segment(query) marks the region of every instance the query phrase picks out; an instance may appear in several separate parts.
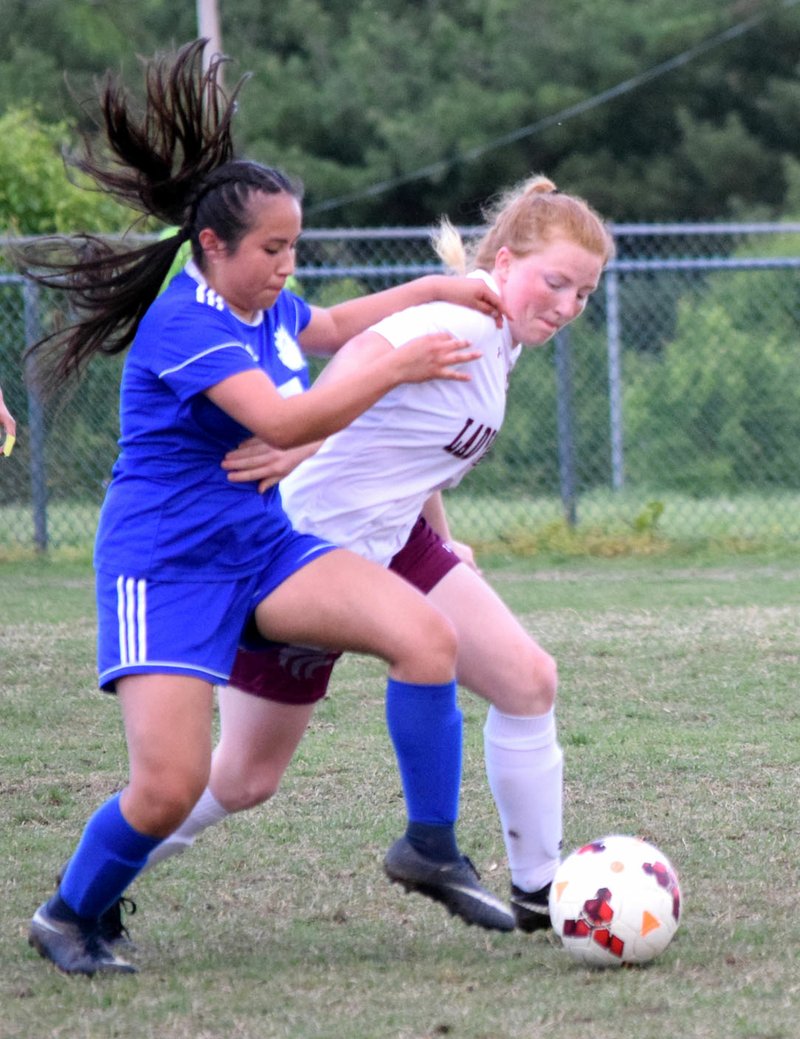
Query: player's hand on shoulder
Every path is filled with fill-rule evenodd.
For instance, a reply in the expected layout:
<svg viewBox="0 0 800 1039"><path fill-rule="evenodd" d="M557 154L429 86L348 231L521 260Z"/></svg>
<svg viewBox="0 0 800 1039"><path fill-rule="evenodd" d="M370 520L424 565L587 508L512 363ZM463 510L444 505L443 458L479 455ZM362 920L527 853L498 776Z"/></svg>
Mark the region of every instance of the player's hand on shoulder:
<svg viewBox="0 0 800 1039"><path fill-rule="evenodd" d="M402 382L421 382L433 379L448 379L458 381L469 381L470 375L459 367L477 359L481 356L481 352L472 348L470 341L456 338L448 332L435 332L422 335L408 341L399 349L394 352L394 358L399 368Z"/></svg>
<svg viewBox="0 0 800 1039"><path fill-rule="evenodd" d="M446 277L449 287L447 298L450 302L469 307L491 317L497 327L502 329L504 318L510 316L504 309L502 301L495 291L480 278L452 275Z"/></svg>

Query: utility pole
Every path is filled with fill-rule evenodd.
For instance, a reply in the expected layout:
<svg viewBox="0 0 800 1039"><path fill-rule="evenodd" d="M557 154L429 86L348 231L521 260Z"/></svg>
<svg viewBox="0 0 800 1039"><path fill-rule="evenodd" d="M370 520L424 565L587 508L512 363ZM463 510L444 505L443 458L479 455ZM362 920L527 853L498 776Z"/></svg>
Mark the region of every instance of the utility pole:
<svg viewBox="0 0 800 1039"><path fill-rule="evenodd" d="M222 54L222 48L218 7L218 0L197 0L197 11L198 33L199 37L207 38L209 42L205 49L204 56L204 67L207 68L214 55Z"/></svg>

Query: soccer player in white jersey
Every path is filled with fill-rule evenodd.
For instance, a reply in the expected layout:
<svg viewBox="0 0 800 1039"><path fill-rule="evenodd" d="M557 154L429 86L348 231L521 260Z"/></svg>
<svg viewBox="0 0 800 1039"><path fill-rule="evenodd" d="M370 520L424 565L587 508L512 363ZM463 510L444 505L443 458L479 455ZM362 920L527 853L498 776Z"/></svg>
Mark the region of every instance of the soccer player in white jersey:
<svg viewBox="0 0 800 1039"><path fill-rule="evenodd" d="M555 726L556 666L477 572L469 550L451 540L439 492L456 484L488 451L503 422L508 381L522 345L536 348L581 314L613 252L613 239L601 219L583 200L560 192L545 177L534 177L499 199L471 256L455 230L444 222L438 240L439 255L455 270L466 271L499 294L508 317L499 329L491 320L459 306L437 302L395 313L352 341L332 361L319 381L332 382L403 347L410 336L447 331L476 345L482 356L470 366L471 381L400 386L338 433L280 483L285 506L299 530L316 533L395 570L426 595L453 623L458 637L457 674L460 684L490 702L484 733L486 770L501 820L511 874L511 903L517 927L529 932L549 926L546 898L558 862L562 828L562 757ZM324 696L336 654L316 655L308 649L259 645L257 637L240 650L228 689L220 689L221 737L214 754L209 787L184 825L153 854L150 864L186 848L201 830L233 812L257 805L274 793L311 716L314 702ZM406 835L389 850L384 867L393 881L449 904L439 879L452 861L461 759L451 750L460 740L460 718L433 697L387 699L387 722L397 755L410 821ZM281 473L282 456L251 442L225 460L231 479L272 481Z"/></svg>
<svg viewBox="0 0 800 1039"><path fill-rule="evenodd" d="M455 634L449 621L396 575L319 537L294 530L282 507L277 486L261 495L255 483L231 483L220 465L224 455L252 433L278 448L295 449L339 430L391 389L407 380L470 378L461 369L478 354L451 334L424 336L333 385L300 392L305 363L300 348L335 347L399 307L444 295L497 313L498 299L485 286L440 276L325 309L313 308L283 288L293 269L302 216L298 187L275 169L234 158L230 128L238 88L229 99L218 86L219 58L204 72L201 40L148 64L144 110L133 109L123 85L110 76L101 91L101 121L109 152L85 154L79 164L103 191L181 229L178 235L142 246L113 246L90 236L51 239L28 250L32 276L71 295L77 322L34 346L41 373L51 359L56 386L97 353L118 353L129 346L122 382L120 451L102 509L95 546L100 686L118 695L128 744L130 774L127 786L92 815L52 897L35 911L28 936L33 947L67 973L130 972L135 968L110 947L104 920L153 851L184 820L206 786L210 765L213 685L227 680L247 618L264 638L371 652L389 662L388 691L400 699L431 695L455 702ZM460 880L473 891L473 921L487 927L513 929L511 913L463 866ZM162 281L183 241L191 241L194 262L159 295Z"/></svg>

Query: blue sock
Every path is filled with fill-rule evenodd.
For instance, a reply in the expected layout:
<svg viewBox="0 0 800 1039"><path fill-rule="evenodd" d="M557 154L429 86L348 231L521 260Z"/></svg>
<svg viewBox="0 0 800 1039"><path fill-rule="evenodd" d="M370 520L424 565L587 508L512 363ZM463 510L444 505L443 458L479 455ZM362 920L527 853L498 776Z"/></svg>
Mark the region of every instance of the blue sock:
<svg viewBox="0 0 800 1039"><path fill-rule="evenodd" d="M459 855L454 834L458 814L462 763L462 715L457 705L455 681L441 685L427 685L406 683L390 678L387 685L386 710L387 725L397 758L408 814L407 837L418 850L429 857L447 861Z"/></svg>
<svg viewBox="0 0 800 1039"><path fill-rule="evenodd" d="M150 837L135 830L122 815L117 794L99 808L89 820L78 845L64 873L58 894L67 907L84 919L96 919L120 897L145 864L149 853L161 842L161 838Z"/></svg>

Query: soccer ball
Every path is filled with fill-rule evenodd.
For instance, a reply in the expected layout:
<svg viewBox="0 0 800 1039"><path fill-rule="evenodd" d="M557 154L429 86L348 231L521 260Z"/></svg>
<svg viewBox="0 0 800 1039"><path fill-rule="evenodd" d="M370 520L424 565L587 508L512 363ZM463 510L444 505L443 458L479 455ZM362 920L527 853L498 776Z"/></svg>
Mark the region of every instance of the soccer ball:
<svg viewBox="0 0 800 1039"><path fill-rule="evenodd" d="M678 878L668 858L653 845L639 838L625 835L610 835L594 841L574 851L562 861L556 872L550 892L549 909L554 930L569 954L585 965L601 967L646 963L665 950L677 930L681 913L681 898Z"/></svg>

